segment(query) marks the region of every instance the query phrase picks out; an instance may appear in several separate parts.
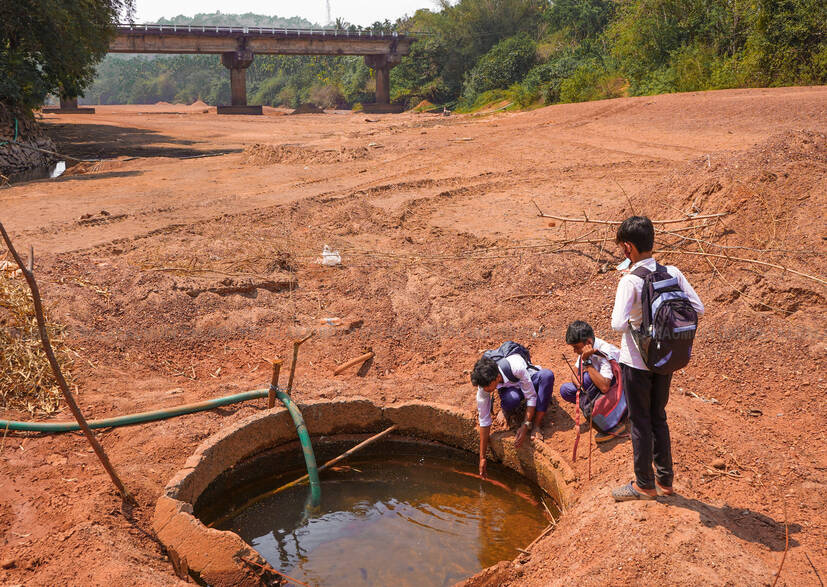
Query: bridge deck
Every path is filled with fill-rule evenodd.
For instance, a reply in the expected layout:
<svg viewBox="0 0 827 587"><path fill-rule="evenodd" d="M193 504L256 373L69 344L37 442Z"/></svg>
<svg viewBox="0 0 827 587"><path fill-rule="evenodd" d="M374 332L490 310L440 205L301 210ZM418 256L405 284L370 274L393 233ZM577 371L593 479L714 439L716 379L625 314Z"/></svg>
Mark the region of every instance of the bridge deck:
<svg viewBox="0 0 827 587"><path fill-rule="evenodd" d="M117 35L110 45L110 53L125 53L217 54L244 49L259 54L303 55L307 54L326 55L407 55L414 38L403 35L375 33L371 31L356 31L321 29L290 29L269 27L234 27L179 25L118 25Z"/></svg>

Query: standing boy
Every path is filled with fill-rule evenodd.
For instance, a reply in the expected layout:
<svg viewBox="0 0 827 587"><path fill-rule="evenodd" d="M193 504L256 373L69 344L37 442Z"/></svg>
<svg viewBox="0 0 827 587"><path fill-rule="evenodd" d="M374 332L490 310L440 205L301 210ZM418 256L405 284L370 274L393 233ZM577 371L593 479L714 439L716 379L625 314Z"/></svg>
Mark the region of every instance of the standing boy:
<svg viewBox="0 0 827 587"><path fill-rule="evenodd" d="M634 457L635 481L612 491L613 498L618 501L655 499L658 494L673 495L673 469L670 437L665 408L668 400L672 375L655 373L649 370L633 338L632 328L639 329L643 318L642 295L644 280L639 274L657 270L657 265L652 256L654 241L654 226L648 217L635 216L625 219L618 229L616 240L625 257L632 263L629 272L622 277L618 286L612 317L612 328L623 333L620 357L624 393L627 400ZM694 290L679 270L671 265L665 269L672 276L699 317L703 314L704 307Z"/></svg>

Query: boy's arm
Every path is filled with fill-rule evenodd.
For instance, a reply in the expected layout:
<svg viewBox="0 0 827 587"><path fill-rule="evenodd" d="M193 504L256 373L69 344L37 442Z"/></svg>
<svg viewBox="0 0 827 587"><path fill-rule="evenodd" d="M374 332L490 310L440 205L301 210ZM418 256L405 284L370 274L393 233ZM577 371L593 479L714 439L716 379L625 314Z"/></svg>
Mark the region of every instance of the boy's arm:
<svg viewBox="0 0 827 587"><path fill-rule="evenodd" d="M595 386L599 389L601 393L606 393L609 389L611 384L611 380L606 378L601 374L599 370L595 369L593 365L587 365L586 370Z"/></svg>
<svg viewBox="0 0 827 587"><path fill-rule="evenodd" d="M486 477L486 454L489 442L490 430L492 422L491 411L493 400L492 395L485 392L480 388L478 388L477 399L480 441L479 462L479 473L482 477Z"/></svg>
<svg viewBox="0 0 827 587"><path fill-rule="evenodd" d="M612 314L611 323L612 329L616 331L625 331L628 327L628 322L635 299L635 290L629 276L624 276L619 282Z"/></svg>

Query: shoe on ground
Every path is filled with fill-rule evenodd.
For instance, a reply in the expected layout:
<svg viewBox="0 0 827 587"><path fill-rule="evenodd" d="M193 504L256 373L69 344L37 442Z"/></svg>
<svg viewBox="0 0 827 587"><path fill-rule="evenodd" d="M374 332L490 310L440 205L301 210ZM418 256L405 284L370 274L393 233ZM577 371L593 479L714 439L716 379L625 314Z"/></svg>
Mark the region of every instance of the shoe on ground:
<svg viewBox="0 0 827 587"><path fill-rule="evenodd" d="M621 436L626 432L626 423L627 422L623 421L608 432L598 432L595 436L595 443L604 443Z"/></svg>

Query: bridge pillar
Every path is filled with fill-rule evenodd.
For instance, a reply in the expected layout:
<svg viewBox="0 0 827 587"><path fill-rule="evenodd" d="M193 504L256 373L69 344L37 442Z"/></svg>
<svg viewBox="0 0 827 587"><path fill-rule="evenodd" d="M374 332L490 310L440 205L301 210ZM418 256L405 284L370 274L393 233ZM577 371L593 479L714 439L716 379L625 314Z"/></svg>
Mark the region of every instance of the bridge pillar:
<svg viewBox="0 0 827 587"><path fill-rule="evenodd" d="M246 71L253 61L253 53L248 50L240 50L236 51L226 52L222 54L222 64L230 70L231 94L231 106L217 106L217 114L262 114L262 108L260 105L256 106L247 106L246 83Z"/></svg>
<svg viewBox="0 0 827 587"><path fill-rule="evenodd" d="M399 64L401 58L397 55L382 54L384 55L369 55L365 56L365 61L366 65L374 70L376 88L375 97L375 104L363 104L364 111L377 113L388 112L401 112L401 106L395 106L390 104L390 72L391 68Z"/></svg>

